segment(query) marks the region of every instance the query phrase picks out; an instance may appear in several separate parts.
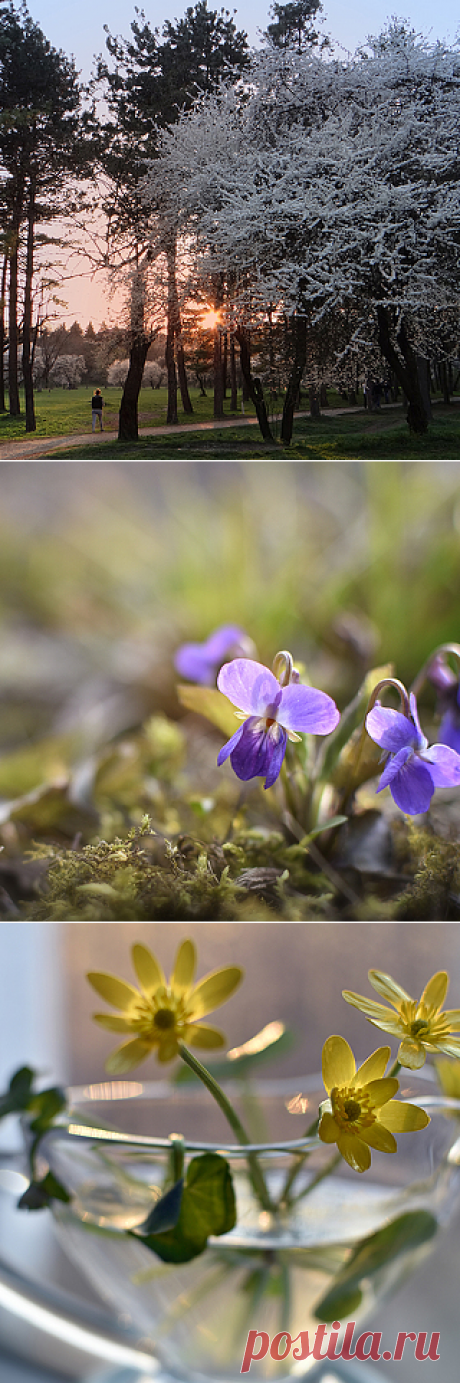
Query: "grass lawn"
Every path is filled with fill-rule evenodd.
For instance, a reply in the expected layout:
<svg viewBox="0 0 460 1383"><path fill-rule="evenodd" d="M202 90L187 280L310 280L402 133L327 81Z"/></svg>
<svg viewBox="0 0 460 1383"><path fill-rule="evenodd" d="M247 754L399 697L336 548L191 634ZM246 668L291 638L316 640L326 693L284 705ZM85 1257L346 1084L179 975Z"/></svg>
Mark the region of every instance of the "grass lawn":
<svg viewBox="0 0 460 1383"><path fill-rule="evenodd" d="M298 418L295 423L293 441L289 448L278 441L273 444L264 443L256 427L169 434L161 438L143 437L136 444L108 443L63 450L58 453L61 459L143 459L160 460L217 459L310 459L319 460L354 459L411 460L460 459L460 406L434 406L434 419L425 437L417 438L410 434L399 408L385 410L382 414L352 414L348 417Z"/></svg>
<svg viewBox="0 0 460 1383"><path fill-rule="evenodd" d="M21 395L22 415L18 418L12 418L7 414L0 414L0 441L14 440L25 437L49 437L87 432L91 436L91 403L92 389L86 386L81 386L76 390L54 389L49 392L37 392L35 396L36 432L32 434L25 434L24 399ZM139 400L139 427L160 426L166 424L167 388L153 390L149 387L141 390ZM107 388L102 390L104 401L104 425L107 430L118 430L118 415L122 393L122 388ZM213 406L212 392L205 398L200 398L199 389L190 390L194 411L194 421L204 421L212 418ZM187 421L187 417L179 407L178 412L178 422ZM255 411L252 404L246 404L246 411L252 415ZM228 402L225 410L230 412Z"/></svg>

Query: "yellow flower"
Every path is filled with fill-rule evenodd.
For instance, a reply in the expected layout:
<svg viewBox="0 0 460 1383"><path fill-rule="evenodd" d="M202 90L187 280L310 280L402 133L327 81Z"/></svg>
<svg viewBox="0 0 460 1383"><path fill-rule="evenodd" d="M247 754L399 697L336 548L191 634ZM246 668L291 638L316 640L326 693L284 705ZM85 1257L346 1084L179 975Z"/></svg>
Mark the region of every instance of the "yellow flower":
<svg viewBox="0 0 460 1383"><path fill-rule="evenodd" d="M383 998L387 999L396 1011L396 1015L388 1008L353 992L347 991L342 992L346 1001L365 1013L369 1021L386 1032L402 1039L398 1052L398 1060L401 1065L414 1069L420 1068L425 1062L427 1052L442 1052L455 1057L460 1056L460 1039L452 1036L452 1032L460 1030L460 1010L451 1010L440 1013L450 979L445 971L438 972L429 980L418 1002L414 1000L389 976L377 970L369 970L368 975L371 985Z"/></svg>
<svg viewBox="0 0 460 1383"><path fill-rule="evenodd" d="M242 980L243 972L239 967L226 966L209 974L194 987L193 982L196 964L196 950L192 940L185 940L179 946L169 984L159 963L147 947L137 943L132 947L132 960L140 985L140 991L117 977L101 972L90 972L86 977L99 995L114 1007L122 1011L121 1015L95 1014L93 1019L109 1030L136 1035L113 1052L106 1063L107 1072L119 1075L131 1070L147 1058L155 1048L159 1062L168 1062L178 1054L179 1043L190 1044L198 1048L215 1049L225 1045L225 1037L219 1030L197 1021L227 1000Z"/></svg>
<svg viewBox="0 0 460 1383"><path fill-rule="evenodd" d="M326 1143L336 1143L340 1154L355 1171L364 1172L371 1164L371 1147L390 1154L398 1151L394 1133L419 1130L427 1126L430 1121L426 1113L417 1106L392 1099L400 1085L394 1077L383 1077L390 1055L390 1048L386 1047L377 1049L357 1070L352 1050L344 1038L335 1035L328 1038L323 1048L322 1063L323 1079L329 1098L321 1107L319 1138Z"/></svg>

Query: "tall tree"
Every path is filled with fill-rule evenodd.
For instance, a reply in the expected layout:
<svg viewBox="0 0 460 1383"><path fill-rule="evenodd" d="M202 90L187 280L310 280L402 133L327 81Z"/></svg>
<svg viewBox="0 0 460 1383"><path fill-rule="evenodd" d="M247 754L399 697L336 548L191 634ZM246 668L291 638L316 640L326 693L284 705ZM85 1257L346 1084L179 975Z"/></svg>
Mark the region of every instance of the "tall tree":
<svg viewBox="0 0 460 1383"><path fill-rule="evenodd" d="M22 341L23 345L22 360L26 405L26 431L35 430L33 386L33 287L38 229L43 223L70 213L74 200L69 193L69 180L85 173L83 126L80 116L81 91L74 62L52 47L37 24L32 19L24 2L17 11L11 1L0 13L0 162L5 180L5 202L9 255L9 371L10 413L19 415L18 364L19 331L18 314L20 254L23 250L24 267Z"/></svg>
<svg viewBox="0 0 460 1383"><path fill-rule="evenodd" d="M198 93L214 91L225 74L242 72L250 59L246 33L238 31L228 11L208 9L206 0L201 0L187 9L184 17L152 30L141 10L132 25L130 40L112 36L106 27L109 62L99 58L96 82L102 86L111 116L106 125L105 171L110 180L106 203L111 253L118 253L122 262L148 277L148 267L151 263L150 212L146 209L141 185L151 160L156 159L160 130L175 123L182 109L189 109ZM176 228L171 219L164 225L163 260L165 267L166 362L168 374L168 421L177 422L177 375L186 413L192 411L186 380L176 262ZM140 337L138 311L132 342L132 368L128 377L130 394L128 410L123 396L120 414L120 438L137 437L136 404L142 380L141 357L150 344L151 330L145 313Z"/></svg>
<svg viewBox="0 0 460 1383"><path fill-rule="evenodd" d="M299 324L293 369L300 371L303 352L301 318L317 326L335 314L354 323L347 345L349 357L361 360L374 351L376 342L408 401L408 422L413 431L425 432L430 417L426 386L426 363L460 287L459 255L460 227L458 128L460 117L460 60L457 49L427 42L395 21L364 52L347 62L322 62L316 56L291 50L263 55L252 69L249 98L237 131L230 130L225 105L214 114L214 149L208 146L206 167L200 157L189 158L188 179L182 174L183 195L194 208L195 233L214 271L234 269L234 312L262 310L273 303ZM184 124L176 132L193 148L193 131ZM196 116L195 145L203 114ZM285 441L293 424L286 414Z"/></svg>
<svg viewBox="0 0 460 1383"><path fill-rule="evenodd" d="M290 0L290 3L282 4L275 0L269 12L273 18L273 22L267 26L267 30L264 36L278 48L285 48L294 43L299 52L317 45L320 41L319 31L314 26L315 17L322 12L321 0ZM327 45L329 40L323 39L323 45Z"/></svg>

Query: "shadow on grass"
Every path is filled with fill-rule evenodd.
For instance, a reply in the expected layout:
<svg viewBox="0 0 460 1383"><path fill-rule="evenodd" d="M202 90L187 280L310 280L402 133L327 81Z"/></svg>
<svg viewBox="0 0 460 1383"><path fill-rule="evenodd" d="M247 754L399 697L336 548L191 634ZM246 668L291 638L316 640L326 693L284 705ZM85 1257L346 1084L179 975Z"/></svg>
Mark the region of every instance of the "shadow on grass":
<svg viewBox="0 0 460 1383"><path fill-rule="evenodd" d="M406 424L402 424L400 409L389 410L378 417L373 414L364 417L362 413L349 417L324 416L318 420L297 418L292 444L287 446L277 439L271 443L265 443L254 427L170 434L160 437L141 437L137 443L111 443L60 450L54 454L61 459L125 459L178 460L199 459L220 460L291 459L332 460L377 459L388 460L421 459L460 459L460 409L435 404L434 419L427 433L420 438L410 433Z"/></svg>

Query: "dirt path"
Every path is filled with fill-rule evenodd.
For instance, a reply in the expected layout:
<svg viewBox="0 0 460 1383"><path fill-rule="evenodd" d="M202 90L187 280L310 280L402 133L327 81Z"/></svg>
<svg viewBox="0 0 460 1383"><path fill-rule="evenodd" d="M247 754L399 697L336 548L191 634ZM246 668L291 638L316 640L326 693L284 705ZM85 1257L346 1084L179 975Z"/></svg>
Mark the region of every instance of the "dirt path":
<svg viewBox="0 0 460 1383"><path fill-rule="evenodd" d="M105 431L96 433L73 434L49 438L25 437L2 443L0 447L0 460L38 459L50 459L56 455L59 460L59 450L66 448L104 443L117 440L117 431ZM156 437L188 432L218 430L252 425L257 426L257 418L252 416L241 416L228 419L155 427L139 428L139 437L148 436ZM324 409L322 415L326 417L345 416L357 413L366 414L364 407L348 408ZM296 417L309 417L309 412L299 412ZM280 421L280 415L272 421Z"/></svg>

